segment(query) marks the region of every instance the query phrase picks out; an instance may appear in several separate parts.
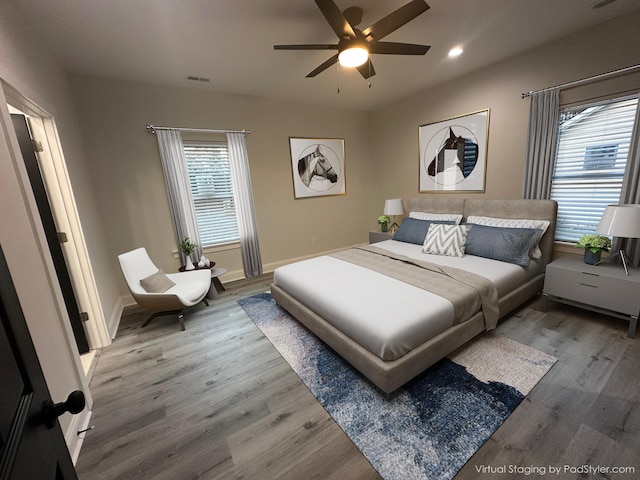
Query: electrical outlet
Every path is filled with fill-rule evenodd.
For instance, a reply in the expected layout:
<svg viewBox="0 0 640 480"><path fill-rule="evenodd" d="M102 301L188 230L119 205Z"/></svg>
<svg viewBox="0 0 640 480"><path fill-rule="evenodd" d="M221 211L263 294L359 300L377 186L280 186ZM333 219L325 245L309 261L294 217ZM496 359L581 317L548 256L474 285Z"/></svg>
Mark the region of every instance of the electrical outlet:
<svg viewBox="0 0 640 480"><path fill-rule="evenodd" d="M316 245L317 243L317 237L311 237L311 243L312 245Z"/></svg>

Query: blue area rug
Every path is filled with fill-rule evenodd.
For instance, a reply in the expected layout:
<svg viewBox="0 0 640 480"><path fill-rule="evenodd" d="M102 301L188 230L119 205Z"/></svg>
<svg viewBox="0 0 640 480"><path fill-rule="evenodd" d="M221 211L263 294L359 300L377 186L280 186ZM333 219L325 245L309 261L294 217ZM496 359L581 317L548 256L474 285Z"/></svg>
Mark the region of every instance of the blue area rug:
<svg viewBox="0 0 640 480"><path fill-rule="evenodd" d="M468 460L504 421L555 362L555 358L505 338L486 334L459 353L444 359L404 386L390 400L337 354L275 303L268 292L239 300L239 304L270 341L327 411L384 479L451 479Z"/></svg>

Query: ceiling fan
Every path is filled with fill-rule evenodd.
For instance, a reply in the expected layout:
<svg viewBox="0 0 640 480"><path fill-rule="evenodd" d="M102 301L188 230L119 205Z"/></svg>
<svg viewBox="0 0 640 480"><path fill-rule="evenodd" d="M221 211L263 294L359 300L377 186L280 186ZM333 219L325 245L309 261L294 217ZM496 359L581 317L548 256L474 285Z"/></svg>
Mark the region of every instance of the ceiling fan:
<svg viewBox="0 0 640 480"><path fill-rule="evenodd" d="M335 44L275 45L274 50L337 50L338 52L307 75L307 78L314 77L334 64L339 62L341 66L356 67L362 76L367 79L376 74L370 59L370 54L413 55L424 55L431 47L424 45L379 41L383 38L415 18L430 8L424 0L413 0L363 30L356 28L362 20L363 10L358 7L351 7L342 12L333 0L315 0L321 12L340 40Z"/></svg>

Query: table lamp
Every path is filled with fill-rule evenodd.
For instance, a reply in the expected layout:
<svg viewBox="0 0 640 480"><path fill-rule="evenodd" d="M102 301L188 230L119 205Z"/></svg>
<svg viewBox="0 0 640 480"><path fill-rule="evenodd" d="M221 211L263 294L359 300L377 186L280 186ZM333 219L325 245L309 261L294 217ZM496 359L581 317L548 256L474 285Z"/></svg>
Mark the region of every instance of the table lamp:
<svg viewBox="0 0 640 480"><path fill-rule="evenodd" d="M596 233L622 238L640 238L640 205L636 204L625 204L621 205L607 205L599 224L596 229ZM619 255L621 259L626 275L629 275L628 268L628 260L623 250L621 250L608 258L614 258Z"/></svg>
<svg viewBox="0 0 640 480"><path fill-rule="evenodd" d="M391 226L390 231L391 233L395 233L400 226L396 223L396 215L403 215L404 213L402 199L398 198L395 199L388 199L385 201L384 212L382 212L386 215L392 215L394 218L394 222Z"/></svg>

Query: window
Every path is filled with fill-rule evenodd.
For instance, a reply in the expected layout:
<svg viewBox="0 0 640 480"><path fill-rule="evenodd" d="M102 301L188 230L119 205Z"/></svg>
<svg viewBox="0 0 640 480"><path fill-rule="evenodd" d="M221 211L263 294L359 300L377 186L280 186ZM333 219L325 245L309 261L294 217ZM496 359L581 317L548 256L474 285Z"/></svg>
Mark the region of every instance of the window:
<svg viewBox="0 0 640 480"><path fill-rule="evenodd" d="M621 190L638 101L637 97L627 98L568 108L560 110L555 164L552 179L551 199L558 201L558 212L556 232L556 240L575 243L584 234L594 233L606 206L619 203Z"/></svg>
<svg viewBox="0 0 640 480"><path fill-rule="evenodd" d="M192 143L184 142L184 150L201 242L203 247L238 241L239 240L231 176L231 169L227 147L226 143Z"/></svg>

